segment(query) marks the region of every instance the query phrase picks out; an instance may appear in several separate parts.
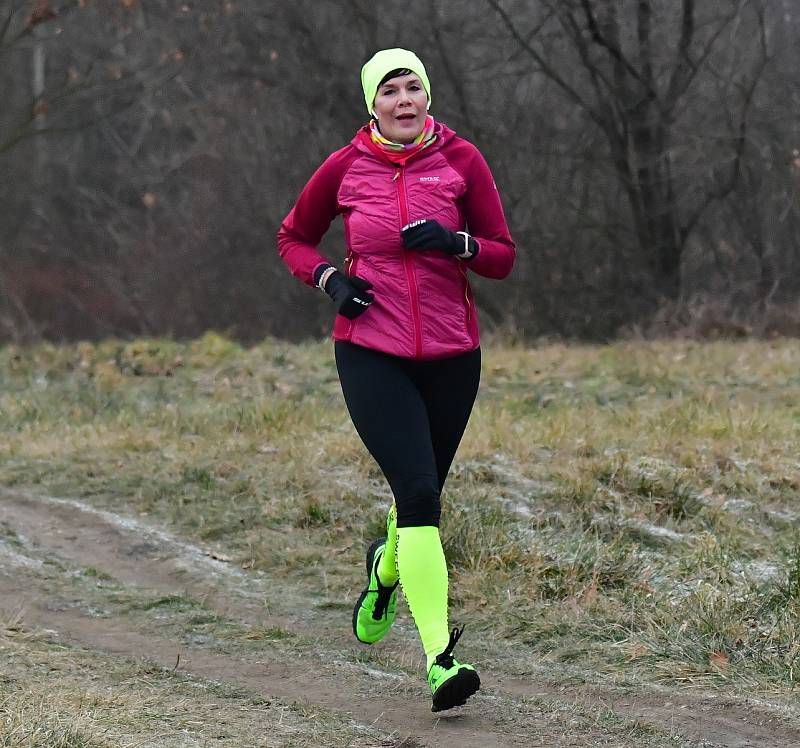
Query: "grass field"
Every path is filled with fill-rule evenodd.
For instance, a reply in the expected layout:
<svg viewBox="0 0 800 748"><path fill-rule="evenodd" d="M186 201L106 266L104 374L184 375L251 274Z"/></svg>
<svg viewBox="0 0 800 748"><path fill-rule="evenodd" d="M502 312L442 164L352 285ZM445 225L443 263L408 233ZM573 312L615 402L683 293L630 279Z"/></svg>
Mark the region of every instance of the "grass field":
<svg viewBox="0 0 800 748"><path fill-rule="evenodd" d="M800 347L795 340L701 343L686 341L620 343L612 346L544 345L534 348L486 344L481 393L443 497L443 536L451 574L452 620L465 623L476 661L517 672L492 642L502 642L570 684L589 680L635 688L692 689L792 706L800 673L800 505ZM390 497L381 475L359 441L345 413L329 343L294 345L269 340L249 349L212 334L186 344L161 340L0 349L0 486L34 495L65 497L141 519L205 546L242 571L271 574L310 599L322 599L344 627L361 584L364 548L381 529ZM108 666L127 696L114 710L79 698L91 690L90 658L16 625L7 612L0 655L7 664L0 676L0 746L173 745L113 738L150 734L142 721L142 704L156 704L165 714L196 694L185 682L150 682L133 663ZM205 625L222 648L247 647L248 631L198 617L193 602L144 603L105 589L93 579L90 594L135 618L164 606L182 627ZM277 716L247 698L235 708L257 712L279 745L360 745L356 733L331 715L317 736L303 738L302 715L285 706ZM72 664L55 694L49 694L44 672L69 657ZM213 721L215 706L232 696L205 694L198 704L198 721ZM11 528L0 526L0 539L10 551L25 544ZM606 720L604 729L618 737L638 728ZM404 665L410 674L419 666L419 652L410 651ZM42 741L25 738L25 724L40 726ZM583 714L576 723L596 727L601 717ZM57 699L58 709L42 709L44 697ZM650 744L644 732L630 744ZM371 651L367 661L381 663L381 655Z"/></svg>

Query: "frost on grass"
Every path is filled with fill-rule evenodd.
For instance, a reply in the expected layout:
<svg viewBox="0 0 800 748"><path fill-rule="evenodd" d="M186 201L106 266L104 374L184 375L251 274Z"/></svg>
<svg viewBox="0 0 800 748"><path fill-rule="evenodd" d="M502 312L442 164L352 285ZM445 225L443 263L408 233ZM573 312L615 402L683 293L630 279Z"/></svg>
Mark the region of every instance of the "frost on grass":
<svg viewBox="0 0 800 748"><path fill-rule="evenodd" d="M81 512L95 515L105 522L145 541L151 540L155 547L168 548L171 552L178 551L187 563L187 569L193 570L200 566L216 574L225 576L244 577L239 570L218 559L219 554L199 547L178 538L174 535L154 527L137 519L105 510L98 509L78 500L46 496L35 496L36 500L43 501L58 505L71 507Z"/></svg>
<svg viewBox="0 0 800 748"><path fill-rule="evenodd" d="M3 557L4 562L13 566L35 570L40 570L43 566L42 562L38 559L21 552L21 549L8 541L0 538L0 557Z"/></svg>
<svg viewBox="0 0 800 748"><path fill-rule="evenodd" d="M693 537L690 534L678 532L666 527L653 524L642 520L629 519L622 522L623 526L631 528L639 532L656 538L679 542L685 542Z"/></svg>
<svg viewBox="0 0 800 748"><path fill-rule="evenodd" d="M457 583L452 586L455 609L467 610L474 625L507 632L512 643L535 655L570 660L595 674L608 662L609 641L630 639L629 657L613 660L614 671L648 679L723 678L709 666L709 652L724 651L729 660L728 683L785 690L794 684L792 618L800 587L785 581L797 527L798 443L796 341L753 341L699 346L682 341L632 342L608 346L487 347L484 386L443 496L443 538ZM11 374L15 403L0 399L0 424L17 436L11 458L0 465L0 476L24 489L67 496L102 496L124 517L144 507L157 527L173 526L197 535L203 517L220 533L285 571L287 584L296 584L318 562L357 590L363 582L363 559L352 540L379 532L391 495L347 421L327 344L296 346L267 341L248 350L211 337L188 343L139 342L134 349L115 343L26 350L27 370ZM238 585L230 568L197 549L183 549L180 562ZM164 541L134 521L127 530L155 543ZM49 386L39 389L28 373L44 371ZM186 465L202 467L192 482L180 477ZM766 621L766 630L748 628L750 618ZM292 542L276 542L288 530Z"/></svg>

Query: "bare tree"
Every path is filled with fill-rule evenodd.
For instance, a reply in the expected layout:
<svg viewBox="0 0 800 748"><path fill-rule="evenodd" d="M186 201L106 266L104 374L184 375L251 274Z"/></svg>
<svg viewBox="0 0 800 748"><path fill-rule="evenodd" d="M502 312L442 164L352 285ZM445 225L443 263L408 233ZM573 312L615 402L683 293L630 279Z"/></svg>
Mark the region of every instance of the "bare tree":
<svg viewBox="0 0 800 748"><path fill-rule="evenodd" d="M726 0L711 5L690 0L670 4L651 0L543 0L532 13L529 4L508 8L498 0L486 0L502 20L513 40L533 62L535 71L553 81L569 101L580 108L603 136L618 180L623 189L641 253L647 259L655 292L673 300L679 295L681 258L689 235L712 201L723 200L735 187L741 175L740 163L747 136L748 111L770 56L765 37L763 9L758 1ZM721 116L709 133L687 132L687 112L702 108ZM710 76L717 78L713 88L703 83Z"/></svg>
<svg viewBox="0 0 800 748"><path fill-rule="evenodd" d="M656 312L708 298L743 329L759 329L745 313L777 316L800 288L798 183L800 179L800 17L790 0L409 0L402 8L358 0L295 0L291 3L145 0L70 1L0 0L0 143L4 179L0 185L0 337L196 334L212 326L245 339L271 334L292 338L325 334L331 322L328 302L290 279L275 252L274 234L306 179L330 152L346 144L367 118L358 83L359 66L379 47L414 48L426 62L434 87L434 115L480 146L495 175L520 252L515 272L501 284L474 278L484 327L500 326L526 337L557 335L600 339L659 318ZM335 221L321 249L336 262L344 251L343 227Z"/></svg>

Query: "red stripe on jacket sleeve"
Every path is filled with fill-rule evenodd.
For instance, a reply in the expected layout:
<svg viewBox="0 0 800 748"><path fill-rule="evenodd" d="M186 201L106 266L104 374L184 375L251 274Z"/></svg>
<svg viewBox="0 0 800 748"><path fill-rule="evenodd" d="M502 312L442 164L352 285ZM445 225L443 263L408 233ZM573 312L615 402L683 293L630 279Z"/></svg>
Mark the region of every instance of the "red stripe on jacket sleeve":
<svg viewBox="0 0 800 748"><path fill-rule="evenodd" d="M306 184L292 209L283 221L277 235L277 243L279 254L294 275L310 286L314 285L313 276L314 270L323 264L330 264L328 260L317 251L317 246L333 220L340 211L337 196L340 184L348 168L359 152L349 145L330 155L317 170Z"/></svg>
<svg viewBox="0 0 800 748"><path fill-rule="evenodd" d="M475 259L466 261L465 265L482 276L497 279L506 278L515 263L516 249L508 228L499 194L489 167L484 158L475 146L462 138L457 137L443 150L448 161L463 177L467 187L462 203L468 231L479 243L480 249Z"/></svg>

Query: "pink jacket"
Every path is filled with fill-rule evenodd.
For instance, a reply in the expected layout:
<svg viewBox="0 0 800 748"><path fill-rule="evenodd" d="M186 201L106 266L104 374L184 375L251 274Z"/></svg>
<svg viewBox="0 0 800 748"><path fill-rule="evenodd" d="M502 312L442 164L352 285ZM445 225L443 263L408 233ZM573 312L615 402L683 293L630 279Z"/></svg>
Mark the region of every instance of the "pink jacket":
<svg viewBox="0 0 800 748"><path fill-rule="evenodd" d="M277 233L279 253L294 275L312 287L314 270L327 261L315 248L337 214L343 214L347 247L344 271L372 282L375 300L363 315L351 321L337 314L332 337L407 358L424 359L442 358L473 350L479 345L479 331L474 299L467 276L467 269L497 280L508 275L515 260L515 247L505 220L500 199L489 168L477 148L443 124L436 123L437 141L401 165L394 163L371 143L367 127L360 129L350 144L332 154L313 175ZM435 251L409 251L402 247L400 228L417 219L434 219L450 230L467 230L481 245L475 258L465 261Z"/></svg>

